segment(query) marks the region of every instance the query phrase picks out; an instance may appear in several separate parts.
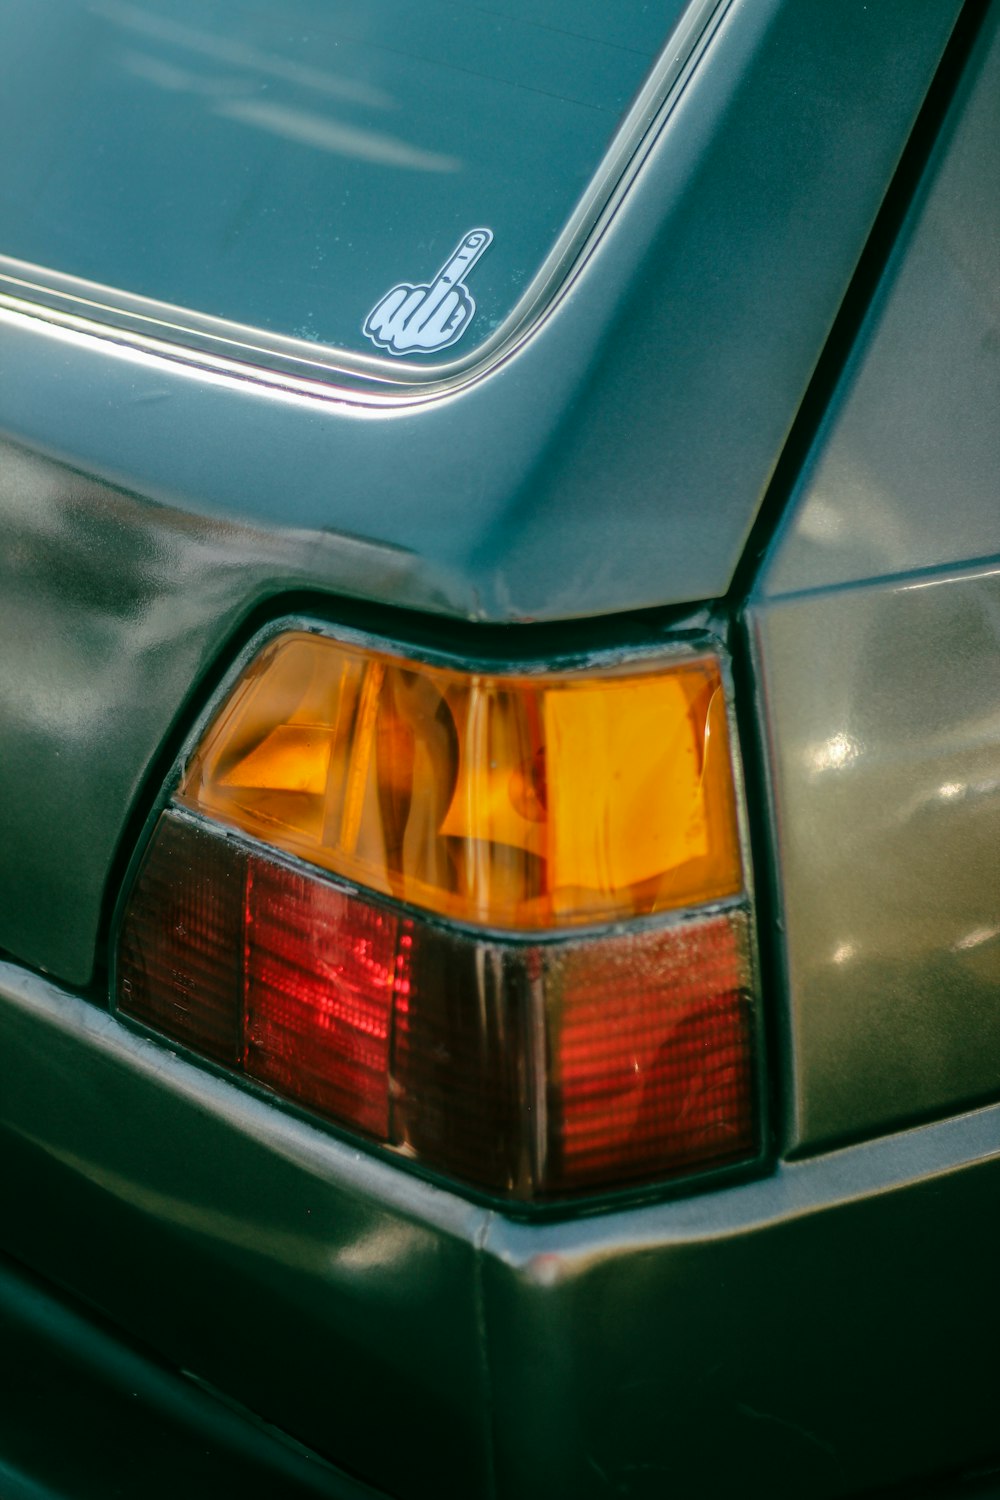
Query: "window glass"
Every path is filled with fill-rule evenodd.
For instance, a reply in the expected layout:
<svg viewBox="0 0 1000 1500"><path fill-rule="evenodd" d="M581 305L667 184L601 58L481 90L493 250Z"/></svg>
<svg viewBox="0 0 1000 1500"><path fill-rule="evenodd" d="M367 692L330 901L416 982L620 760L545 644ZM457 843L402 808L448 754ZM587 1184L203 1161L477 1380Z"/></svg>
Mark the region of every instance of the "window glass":
<svg viewBox="0 0 1000 1500"><path fill-rule="evenodd" d="M0 12L0 254L146 297L278 333L364 353L454 357L429 347L393 348L392 308L365 336L364 321L387 292L399 284L436 287L452 332L465 316L451 284L468 290L477 306L450 343L463 353L483 340L510 311L562 229L687 0L306 0L4 0ZM449 333L431 310L422 338L427 345ZM479 228L493 233L458 254L467 234ZM452 283L434 281L451 260Z"/></svg>

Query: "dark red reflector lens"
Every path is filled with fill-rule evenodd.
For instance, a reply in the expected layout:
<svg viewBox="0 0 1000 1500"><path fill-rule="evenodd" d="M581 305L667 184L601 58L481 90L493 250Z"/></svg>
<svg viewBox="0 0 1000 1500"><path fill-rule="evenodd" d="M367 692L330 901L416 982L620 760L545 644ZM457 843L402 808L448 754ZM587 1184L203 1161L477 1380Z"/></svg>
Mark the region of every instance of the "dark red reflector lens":
<svg viewBox="0 0 1000 1500"><path fill-rule="evenodd" d="M722 917L669 929L549 952L546 990L557 1020L551 1031L550 1127L552 1146L548 1175L551 1190L569 1190L657 1174L663 1162L695 1166L745 1156L754 1152L749 1016L744 989L746 982L745 935L730 917Z"/></svg>
<svg viewBox="0 0 1000 1500"><path fill-rule="evenodd" d="M242 1046L242 982L240 945L234 939L240 932L245 883L246 853L235 841L221 839L192 824L167 816L158 825L153 855L147 859L131 897L128 918L121 935L118 962L118 1008L214 1060L233 1065L239 1062Z"/></svg>
<svg viewBox="0 0 1000 1500"><path fill-rule="evenodd" d="M750 960L745 910L615 936L542 942L500 941L448 929L344 890L327 879L171 811L161 821L128 903L119 948L117 991L119 1009L305 1106L441 1171L503 1196L542 1198L665 1178L751 1156L756 1148Z"/></svg>

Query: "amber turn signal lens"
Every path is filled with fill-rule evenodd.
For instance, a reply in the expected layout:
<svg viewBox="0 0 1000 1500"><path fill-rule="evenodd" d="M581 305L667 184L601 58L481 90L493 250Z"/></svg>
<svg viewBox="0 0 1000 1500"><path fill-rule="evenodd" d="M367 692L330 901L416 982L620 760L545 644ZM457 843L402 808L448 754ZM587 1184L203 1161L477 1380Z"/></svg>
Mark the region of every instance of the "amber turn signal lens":
<svg viewBox="0 0 1000 1500"><path fill-rule="evenodd" d="M188 807L359 884L438 914L489 927L526 930L621 919L718 900L742 889L742 875L726 717L719 666L712 656L583 673L507 674L470 672L419 663L301 631L281 635L249 666L188 767L177 799Z"/></svg>

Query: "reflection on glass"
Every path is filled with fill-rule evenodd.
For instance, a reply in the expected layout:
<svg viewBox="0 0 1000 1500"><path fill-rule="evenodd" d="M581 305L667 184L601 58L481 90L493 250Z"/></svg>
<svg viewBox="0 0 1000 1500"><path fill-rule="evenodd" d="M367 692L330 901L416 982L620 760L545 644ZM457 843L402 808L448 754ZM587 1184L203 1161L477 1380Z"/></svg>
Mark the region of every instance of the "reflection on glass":
<svg viewBox="0 0 1000 1500"><path fill-rule="evenodd" d="M0 255L111 290L113 296L140 297L280 335L372 354L360 328L385 289L430 275L459 236L476 223L494 226L497 240L476 284L479 315L462 352L503 322L552 248L688 0L649 6L646 0L534 0L499 0L485 7L438 0L287 0L264 6L238 0L5 0L0 7L0 137L18 145L0 156Z"/></svg>

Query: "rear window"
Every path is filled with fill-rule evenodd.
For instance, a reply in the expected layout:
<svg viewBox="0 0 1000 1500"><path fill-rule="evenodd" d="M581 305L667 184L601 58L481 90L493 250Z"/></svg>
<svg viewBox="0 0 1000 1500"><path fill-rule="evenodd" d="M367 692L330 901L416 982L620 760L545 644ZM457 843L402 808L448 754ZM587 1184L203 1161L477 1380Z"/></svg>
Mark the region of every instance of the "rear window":
<svg viewBox="0 0 1000 1500"><path fill-rule="evenodd" d="M360 354L442 361L476 348L504 320L548 255L687 2L682 0L187 0L4 0L0 13L0 210L0 255L118 290L294 339ZM402 308L383 300L396 287L426 289L415 349L392 347Z"/></svg>

